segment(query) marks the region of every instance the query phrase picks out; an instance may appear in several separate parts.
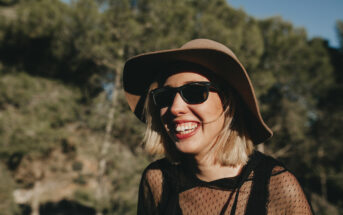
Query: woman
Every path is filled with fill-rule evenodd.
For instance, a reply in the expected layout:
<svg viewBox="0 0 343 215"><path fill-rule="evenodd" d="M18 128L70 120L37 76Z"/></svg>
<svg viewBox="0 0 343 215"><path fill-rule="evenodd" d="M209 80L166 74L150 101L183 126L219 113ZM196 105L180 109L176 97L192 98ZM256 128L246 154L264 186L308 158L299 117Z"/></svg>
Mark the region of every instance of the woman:
<svg viewBox="0 0 343 215"><path fill-rule="evenodd" d="M155 161L146 168L143 174L139 191L138 214L312 214L309 204L296 178L280 163L272 158L254 150L254 146L265 141L272 136L272 132L262 119L252 85L246 71L232 51L222 44L206 39L196 39L187 43L180 48L142 54L129 59L125 64L123 80L127 99L130 107L137 117L147 124L145 139L145 147L151 154L164 154L166 158Z"/></svg>

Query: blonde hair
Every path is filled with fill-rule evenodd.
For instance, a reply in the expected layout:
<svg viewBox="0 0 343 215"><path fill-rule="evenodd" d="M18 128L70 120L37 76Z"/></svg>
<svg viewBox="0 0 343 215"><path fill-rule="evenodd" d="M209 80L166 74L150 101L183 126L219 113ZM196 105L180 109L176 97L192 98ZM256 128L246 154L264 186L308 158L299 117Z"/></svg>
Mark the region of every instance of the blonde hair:
<svg viewBox="0 0 343 215"><path fill-rule="evenodd" d="M218 136L217 140L210 152L214 152L215 161L222 165L229 166L235 166L240 164L245 165L249 158L249 155L253 153L254 146L247 130L243 115L243 111L240 102L234 92L231 88L226 87L224 88L221 96L224 108L224 125ZM150 87L144 106L144 113L147 126L144 138L145 149L152 155L164 155L172 162L180 162L181 155L168 135L160 119L159 111L150 99L150 91L156 87L157 83L155 82Z"/></svg>

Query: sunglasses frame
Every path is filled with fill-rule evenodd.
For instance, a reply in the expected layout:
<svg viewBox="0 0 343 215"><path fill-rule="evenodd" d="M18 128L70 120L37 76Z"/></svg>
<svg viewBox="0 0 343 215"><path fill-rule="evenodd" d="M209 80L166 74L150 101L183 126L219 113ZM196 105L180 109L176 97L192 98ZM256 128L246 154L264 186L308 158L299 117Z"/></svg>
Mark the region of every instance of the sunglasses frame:
<svg viewBox="0 0 343 215"><path fill-rule="evenodd" d="M185 102L188 104L199 104L204 103L208 98L210 90L211 91L219 92L219 89L214 83L210 82L192 82L183 85L179 87L171 87L167 86L155 89L150 92L150 96L151 95L153 99L154 105L160 108L166 107L169 105L161 107L157 104L155 96L160 93L165 91L172 90L174 94L173 99L175 99L176 94L179 93L183 100ZM189 101L183 94L183 90L191 85L193 85L205 87L207 92L206 97L203 101L195 103Z"/></svg>

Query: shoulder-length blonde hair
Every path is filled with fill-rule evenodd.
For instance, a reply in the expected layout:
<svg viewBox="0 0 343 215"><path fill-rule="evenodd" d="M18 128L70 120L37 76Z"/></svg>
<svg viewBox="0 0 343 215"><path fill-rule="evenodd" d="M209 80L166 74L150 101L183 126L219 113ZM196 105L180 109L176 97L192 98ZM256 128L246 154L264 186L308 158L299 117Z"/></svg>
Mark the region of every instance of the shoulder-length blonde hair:
<svg viewBox="0 0 343 215"><path fill-rule="evenodd" d="M222 165L231 166L235 166L240 164L245 165L249 158L249 155L253 152L254 146L249 134L244 117L244 112L243 105L234 90L226 85L221 84L221 91L219 94L222 100L224 111L224 125L218 136L217 140L210 152L214 152L215 161ZM161 121L159 109L156 108L150 97L150 92L158 86L157 82L154 82L150 87L144 106L144 113L147 126L144 138L145 149L152 155L164 155L172 162L181 162L181 153L176 148L170 137L168 135Z"/></svg>

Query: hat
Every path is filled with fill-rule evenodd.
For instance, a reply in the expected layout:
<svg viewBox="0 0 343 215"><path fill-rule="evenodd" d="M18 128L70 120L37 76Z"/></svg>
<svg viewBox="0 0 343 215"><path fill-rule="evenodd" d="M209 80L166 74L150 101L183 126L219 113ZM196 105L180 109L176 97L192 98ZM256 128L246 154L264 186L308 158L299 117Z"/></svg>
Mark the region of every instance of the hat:
<svg viewBox="0 0 343 215"><path fill-rule="evenodd" d="M145 53L130 58L125 64L123 74L123 85L128 103L131 109L140 120L144 122L144 116L142 116L143 109L148 90L152 82L155 81L157 74L168 70L162 70L163 66L176 61L182 61L197 64L208 69L229 85L236 90L241 99L247 107L249 118L247 122L249 129L249 133L254 144L258 144L266 140L271 137L273 133L263 120L259 109L258 104L251 81L245 69L231 50L222 44L208 39L196 39L188 42L179 48Z"/></svg>

